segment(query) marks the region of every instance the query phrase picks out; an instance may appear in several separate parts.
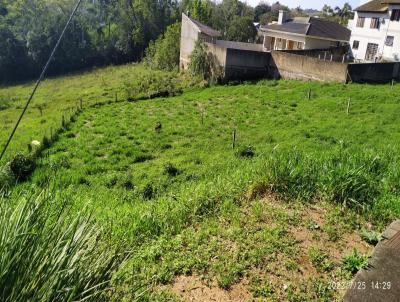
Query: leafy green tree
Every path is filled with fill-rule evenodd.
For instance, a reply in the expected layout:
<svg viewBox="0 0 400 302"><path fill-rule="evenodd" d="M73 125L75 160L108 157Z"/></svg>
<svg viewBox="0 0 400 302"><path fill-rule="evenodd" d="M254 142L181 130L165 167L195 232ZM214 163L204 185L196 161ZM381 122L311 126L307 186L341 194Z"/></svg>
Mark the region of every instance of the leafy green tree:
<svg viewBox="0 0 400 302"><path fill-rule="evenodd" d="M153 68L161 69L170 70L176 69L179 65L180 45L178 42L180 40L181 26L181 22L168 26L164 35L160 36L155 42L151 42L149 46L146 51L146 56L145 61L147 65Z"/></svg>
<svg viewBox="0 0 400 302"><path fill-rule="evenodd" d="M190 56L189 71L193 76L200 76L204 79L208 79L210 77L211 73L211 69L210 62L208 58L208 56L207 47L205 43L200 40L198 40L193 51Z"/></svg>
<svg viewBox="0 0 400 302"><path fill-rule="evenodd" d="M260 20L261 16L267 13L271 12L271 6L266 2L261 2L255 7L254 14L254 21L256 22L260 22Z"/></svg>
<svg viewBox="0 0 400 302"><path fill-rule="evenodd" d="M228 29L227 35L227 39L234 41L243 42L252 42L256 39L257 31L253 23L253 22L252 18L248 17L235 17L231 23Z"/></svg>

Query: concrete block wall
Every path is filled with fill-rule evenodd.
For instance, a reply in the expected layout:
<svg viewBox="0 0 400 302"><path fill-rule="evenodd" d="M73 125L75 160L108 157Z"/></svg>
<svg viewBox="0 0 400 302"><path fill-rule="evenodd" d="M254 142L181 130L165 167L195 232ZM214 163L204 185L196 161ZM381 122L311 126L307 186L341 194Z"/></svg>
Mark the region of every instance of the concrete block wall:
<svg viewBox="0 0 400 302"><path fill-rule="evenodd" d="M400 63L396 62L391 63L370 63L348 64L348 80L354 82L370 82L381 83L390 82L394 80L400 81Z"/></svg>
<svg viewBox="0 0 400 302"><path fill-rule="evenodd" d="M232 49L227 49L227 56L225 68L225 77L227 80L234 79L251 79L267 77L269 76L269 66L271 58L271 54L267 52L261 52L244 50Z"/></svg>
<svg viewBox="0 0 400 302"><path fill-rule="evenodd" d="M343 83L347 83L347 66L349 65L337 62L324 61L317 58L310 57L279 51L272 51L271 54L272 57L269 71L272 76L276 78L309 80L326 81L331 81Z"/></svg>
<svg viewBox="0 0 400 302"><path fill-rule="evenodd" d="M192 22L187 16L183 14L182 17L181 33L180 48L180 69L183 70L187 69L189 63L189 59L190 55L194 49L197 41L199 37L199 33L198 29L194 26Z"/></svg>

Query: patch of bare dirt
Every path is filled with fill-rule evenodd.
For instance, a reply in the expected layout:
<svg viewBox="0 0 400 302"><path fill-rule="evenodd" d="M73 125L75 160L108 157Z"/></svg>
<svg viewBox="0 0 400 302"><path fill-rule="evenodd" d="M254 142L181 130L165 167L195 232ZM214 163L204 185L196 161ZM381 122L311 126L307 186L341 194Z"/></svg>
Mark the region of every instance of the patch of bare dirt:
<svg viewBox="0 0 400 302"><path fill-rule="evenodd" d="M208 283L197 276L193 275L194 276L180 276L176 278L171 288L172 292L183 301L192 302L212 302L216 301L233 302L243 302L252 301L252 295L247 289L247 282L244 280L237 284L233 285L229 291L219 288L216 282Z"/></svg>

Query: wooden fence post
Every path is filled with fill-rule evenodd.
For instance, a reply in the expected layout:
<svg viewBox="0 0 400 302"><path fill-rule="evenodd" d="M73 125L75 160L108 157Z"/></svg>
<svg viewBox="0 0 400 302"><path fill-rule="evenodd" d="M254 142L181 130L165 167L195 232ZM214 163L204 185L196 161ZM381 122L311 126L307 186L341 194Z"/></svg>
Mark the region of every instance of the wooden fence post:
<svg viewBox="0 0 400 302"><path fill-rule="evenodd" d="M351 97L349 97L347 105L347 115L349 115L351 102Z"/></svg>
<svg viewBox="0 0 400 302"><path fill-rule="evenodd" d="M236 130L237 129L233 130L232 143L232 149L235 149L236 145Z"/></svg>
<svg viewBox="0 0 400 302"><path fill-rule="evenodd" d="M311 98L311 94L312 92L311 87L308 91L308 100L312 99Z"/></svg>
<svg viewBox="0 0 400 302"><path fill-rule="evenodd" d="M80 102L80 108L82 111L83 107L83 100L81 97Z"/></svg>

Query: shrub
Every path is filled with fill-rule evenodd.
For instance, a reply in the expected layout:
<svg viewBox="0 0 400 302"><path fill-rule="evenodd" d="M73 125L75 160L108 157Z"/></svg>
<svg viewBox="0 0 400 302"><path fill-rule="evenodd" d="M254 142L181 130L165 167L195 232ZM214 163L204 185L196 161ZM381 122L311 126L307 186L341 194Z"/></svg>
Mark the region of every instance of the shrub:
<svg viewBox="0 0 400 302"><path fill-rule="evenodd" d="M149 46L146 50L146 56L144 61L146 65L152 68L162 69L167 70L172 70L176 69L179 65L180 45L178 42L180 39L180 35L181 23L179 22L172 25L168 26L164 34L159 37L156 41L150 42Z"/></svg>
<svg viewBox="0 0 400 302"><path fill-rule="evenodd" d="M21 197L16 200L16 206L12 207L10 202L0 198L0 248L2 257L0 257L0 300L5 302L20 301L68 301L99 300L111 278L111 274L117 267L117 256L109 248L100 248L98 228L80 214L72 221L67 221L65 213L54 215L49 207L51 194L45 196L44 194L36 195L30 194L26 199Z"/></svg>
<svg viewBox="0 0 400 302"><path fill-rule="evenodd" d="M207 52L207 47L205 43L200 40L199 39L196 43L195 47L189 58L190 59L189 68L190 73L194 76L200 76L205 80L210 78L211 74L211 68Z"/></svg>
<svg viewBox="0 0 400 302"><path fill-rule="evenodd" d="M31 156L23 156L25 155L19 153L14 156L14 157L10 162L10 169L13 174L14 178L18 180L19 181L24 181L30 177L33 172L35 168L35 163Z"/></svg>

